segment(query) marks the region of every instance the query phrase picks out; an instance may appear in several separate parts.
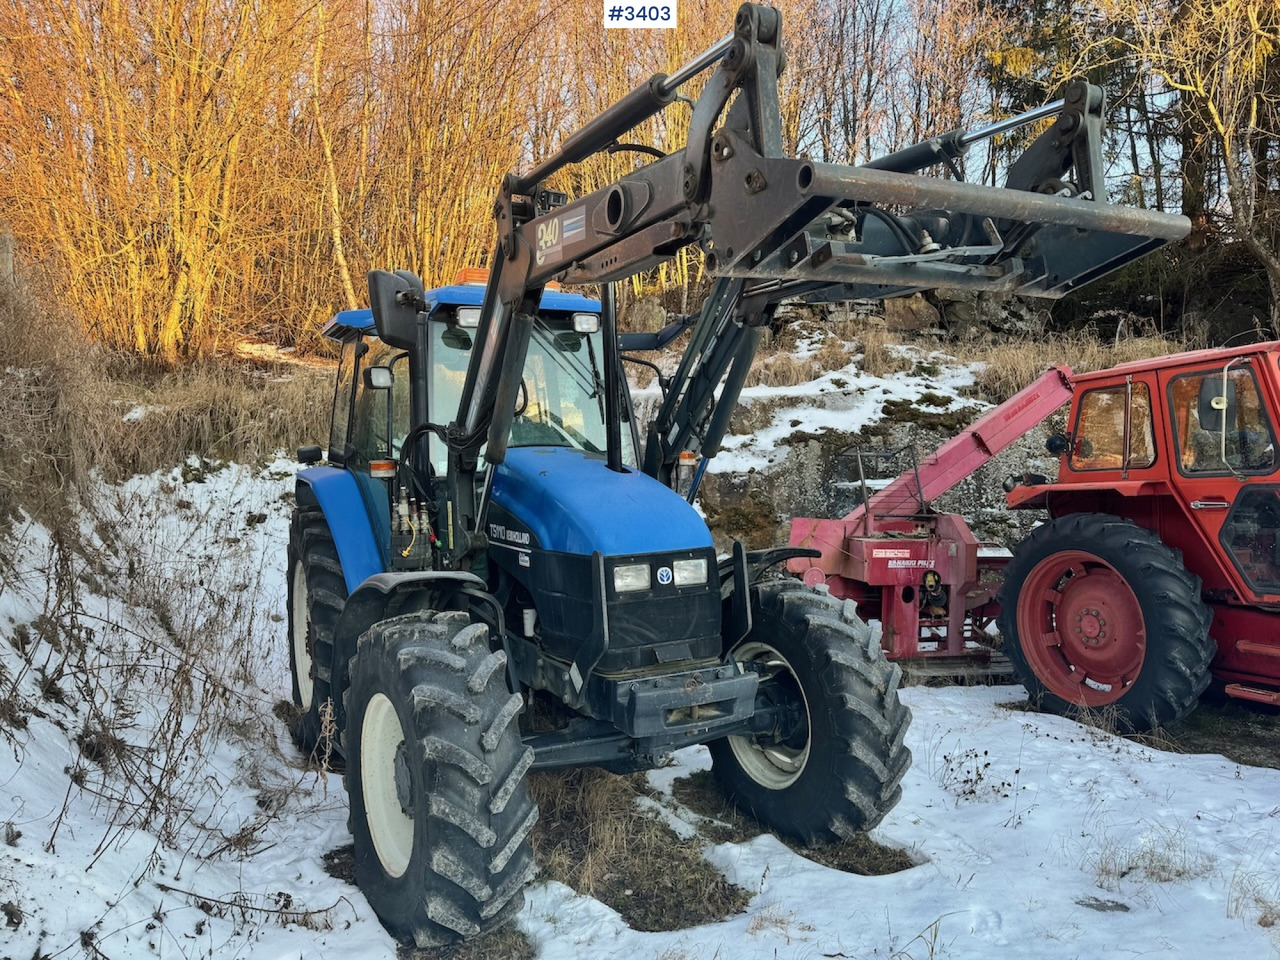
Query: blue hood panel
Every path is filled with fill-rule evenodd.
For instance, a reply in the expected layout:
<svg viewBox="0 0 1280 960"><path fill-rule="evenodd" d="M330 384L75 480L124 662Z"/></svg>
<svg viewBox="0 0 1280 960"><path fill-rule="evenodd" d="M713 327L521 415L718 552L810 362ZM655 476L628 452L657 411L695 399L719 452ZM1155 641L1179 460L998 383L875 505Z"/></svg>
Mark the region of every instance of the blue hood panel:
<svg viewBox="0 0 1280 960"><path fill-rule="evenodd" d="M566 447L523 447L508 449L505 461L496 467L491 493L492 501L523 522L544 550L586 555L598 550L606 556L621 556L712 547L712 540L705 522L685 499L649 476L629 468L619 474L608 469L603 458Z"/></svg>

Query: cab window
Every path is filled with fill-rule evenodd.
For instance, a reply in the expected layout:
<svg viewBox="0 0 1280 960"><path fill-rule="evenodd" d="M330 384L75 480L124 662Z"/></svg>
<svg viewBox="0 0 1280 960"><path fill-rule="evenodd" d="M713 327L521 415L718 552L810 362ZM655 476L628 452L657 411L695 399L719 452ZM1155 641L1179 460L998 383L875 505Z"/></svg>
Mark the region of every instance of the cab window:
<svg viewBox="0 0 1280 960"><path fill-rule="evenodd" d="M344 461L353 398L352 393L357 356L357 341L352 340L343 344L339 359L339 365L335 385L328 458L332 462L340 463Z"/></svg>
<svg viewBox="0 0 1280 960"><path fill-rule="evenodd" d="M389 347L377 338L367 337L364 341L368 348L360 359L353 416L351 426L351 453L353 466L367 466L371 460L384 459L398 454L399 444L407 433L409 420L407 356L404 351ZM393 373L392 389L371 388L366 381L365 372L374 367L385 367Z"/></svg>
<svg viewBox="0 0 1280 960"><path fill-rule="evenodd" d="M1252 370L1248 365L1240 364L1224 372L1220 369L1176 377L1169 386L1170 399L1180 472L1189 476L1224 474L1268 474L1276 468L1274 432Z"/></svg>
<svg viewBox="0 0 1280 960"><path fill-rule="evenodd" d="M602 455L606 449L604 364L606 357L602 332L584 333L575 331L564 322L538 315L534 320L508 446L564 446ZM433 363L429 401L432 418L451 418L457 409L465 379L475 331L441 322L432 323ZM439 474L445 471L447 454L444 444L433 434L430 443L432 465ZM621 430L623 462L634 465L636 460L629 429Z"/></svg>
<svg viewBox="0 0 1280 960"><path fill-rule="evenodd" d="M1080 401L1069 464L1072 470L1108 470L1146 468L1155 462L1155 445L1149 389L1145 383L1139 383L1097 389L1086 392ZM1126 449L1126 411L1128 424Z"/></svg>
<svg viewBox="0 0 1280 960"><path fill-rule="evenodd" d="M1259 593L1280 593L1280 487L1269 484L1251 484L1242 488L1223 526L1221 534L1222 543L1238 569L1254 590Z"/></svg>
<svg viewBox="0 0 1280 960"><path fill-rule="evenodd" d="M432 338L432 367L430 372L428 398L429 416L433 422L444 424L453 420L457 412L466 378L475 330L444 322L432 322L429 326ZM448 450L442 439L433 433L429 435L429 460L436 475L443 476L447 471Z"/></svg>

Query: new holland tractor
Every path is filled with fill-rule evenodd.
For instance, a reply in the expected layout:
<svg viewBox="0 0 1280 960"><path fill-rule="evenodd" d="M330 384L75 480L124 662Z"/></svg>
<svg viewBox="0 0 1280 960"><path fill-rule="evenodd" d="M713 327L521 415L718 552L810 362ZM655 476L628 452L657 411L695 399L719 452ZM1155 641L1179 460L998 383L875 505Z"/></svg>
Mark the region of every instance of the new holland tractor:
<svg viewBox="0 0 1280 960"><path fill-rule="evenodd" d="M657 74L588 124L530 172L505 177L493 211L498 237L484 286L462 283L427 291L413 273L370 273L370 309L338 313L326 330L341 346L326 464L319 447L302 450L289 548L289 648L301 746L345 766L357 882L388 929L424 945L476 935L510 918L535 870L528 839L537 815L525 782L530 770L581 765L643 770L683 745L706 743L725 792L772 830L807 841L840 839L873 826L896 804L910 759L897 665L889 663L850 603L772 571L813 549L715 552L705 521L668 483L680 452L715 453L760 336L780 299L819 290L883 297L946 284L1056 296L1188 231L1186 220L1106 204L1099 167L1102 91L1080 82L1049 107L978 132L955 132L857 168L784 157L776 89L782 63L779 13L746 3L730 36L672 75ZM719 281L694 327L681 367L642 451L622 371L611 285L696 244ZM691 111L688 145L576 200L545 185L563 166L583 160L674 103L681 85L714 67ZM1054 116L1000 189L916 174L943 161L952 169L971 141ZM598 285L600 299L552 290L552 282Z"/></svg>

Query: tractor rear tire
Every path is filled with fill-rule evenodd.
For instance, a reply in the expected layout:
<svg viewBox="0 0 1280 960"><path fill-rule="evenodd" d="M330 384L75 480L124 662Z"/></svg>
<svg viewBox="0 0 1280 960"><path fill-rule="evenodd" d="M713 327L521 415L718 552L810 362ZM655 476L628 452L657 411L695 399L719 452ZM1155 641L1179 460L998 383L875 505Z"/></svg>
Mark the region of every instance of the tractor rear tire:
<svg viewBox="0 0 1280 960"><path fill-rule="evenodd" d="M856 617L855 605L786 579L752 587L753 628L730 655L761 675L757 704L776 710L781 722L771 733L733 735L710 743L714 775L733 803L776 832L809 843L844 839L875 826L900 799L902 779L912 759L904 740L912 714L899 700L900 668L887 660L867 625Z"/></svg>
<svg viewBox="0 0 1280 960"><path fill-rule="evenodd" d="M523 889L536 873L528 835L539 814L528 793L525 776L533 761L533 751L522 744L516 720L524 704L508 686L505 653L490 651L488 627L461 613L426 612L400 616L376 623L360 639L351 666L344 741L357 884L389 931L423 946L439 945L482 934L508 921L523 904Z"/></svg>
<svg viewBox="0 0 1280 960"><path fill-rule="evenodd" d="M1143 732L1167 726L1190 714L1208 683L1216 645L1209 635L1212 613L1201 598L1201 581L1184 569L1180 554L1166 546L1154 533L1120 517L1104 514L1071 514L1037 527L1017 548L1005 571L999 598L1003 648L1034 704L1052 713L1078 717L1092 714L1121 732Z"/></svg>
<svg viewBox="0 0 1280 960"><path fill-rule="evenodd" d="M298 712L290 727L291 735L301 750L326 766L332 762L336 736L331 689L335 630L347 597L345 581L333 537L320 509L313 506L296 508L292 517L288 555L288 630L293 702Z"/></svg>

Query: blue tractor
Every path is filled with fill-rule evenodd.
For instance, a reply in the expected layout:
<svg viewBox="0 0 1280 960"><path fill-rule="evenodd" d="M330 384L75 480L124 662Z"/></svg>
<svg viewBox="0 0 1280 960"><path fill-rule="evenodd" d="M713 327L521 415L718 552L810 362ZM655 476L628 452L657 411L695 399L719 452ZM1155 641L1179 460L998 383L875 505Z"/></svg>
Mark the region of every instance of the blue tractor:
<svg viewBox="0 0 1280 960"><path fill-rule="evenodd" d="M426 945L473 936L511 917L535 868L527 839L537 815L524 778L533 769L588 765L636 771L684 745L706 743L725 793L772 830L806 841L836 840L873 826L896 804L910 759L899 676L849 602L775 574L784 560L817 552L796 547L718 556L703 518L671 486L680 453L715 454L762 334L783 298L890 297L937 285L1058 296L1188 231L1186 219L1108 205L1100 170L1102 91L1078 82L1058 102L978 131L955 131L856 168L784 156L776 91L782 60L780 15L771 8L744 3L728 37L670 76L658 73L590 122L529 173L505 177L493 209L498 237L484 286L463 283L428 291L411 272L369 274L370 309L339 312L326 329L341 346L328 451L304 447L289 547L289 632L298 743L322 759L344 762L358 883L388 929ZM655 336L618 336L611 285L697 244L716 282L701 312ZM687 146L668 155L642 147L649 163L577 200L546 187L557 171L603 150L626 149L617 139L674 103L683 83L714 66L691 112ZM661 407L640 443L621 366L624 348L657 347L687 326L693 329ZM1058 118L1011 168L1003 189L961 182L959 162L970 143L1050 115ZM552 290L554 281L601 290L599 300ZM953 179L917 174L945 163Z"/></svg>
<svg viewBox="0 0 1280 960"><path fill-rule="evenodd" d="M896 802L910 756L902 741L910 715L897 698L898 670L886 662L849 605L785 579L733 593L751 568L783 561L788 551L718 560L706 523L685 498L637 468L638 443L619 370L618 342L598 300L547 290L530 320L530 336L505 457L477 476L485 547L455 569L441 562L449 549L448 444L430 425L432 410L456 411L478 337L483 287L456 285L424 292L411 338L376 322L370 310L340 312L325 329L341 346L327 464L300 471L290 542L290 643L298 742L321 759L345 761L358 882L390 930L427 944L475 934L508 918L535 869L526 837L537 816L523 780L529 769L593 764L620 771L644 769L680 746L711 741L717 774L733 795L770 826L805 840L831 839L869 828Z"/></svg>

